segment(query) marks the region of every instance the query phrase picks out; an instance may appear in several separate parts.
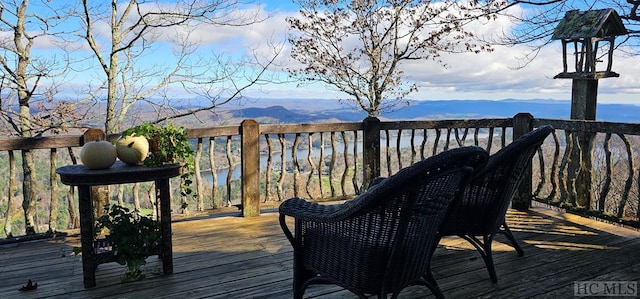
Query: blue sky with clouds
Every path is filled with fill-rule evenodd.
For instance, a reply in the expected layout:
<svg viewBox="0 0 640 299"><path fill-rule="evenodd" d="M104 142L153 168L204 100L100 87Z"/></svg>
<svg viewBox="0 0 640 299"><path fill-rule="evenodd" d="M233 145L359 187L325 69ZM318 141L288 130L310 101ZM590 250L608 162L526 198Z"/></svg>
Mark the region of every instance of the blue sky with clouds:
<svg viewBox="0 0 640 299"><path fill-rule="evenodd" d="M526 99L542 98L547 99L570 100L572 79L553 79L554 76L562 71L562 57L560 40L543 49L535 60L524 68L517 68L522 63L519 59L527 50L526 46L504 47L497 47L493 53L471 54L457 54L445 55L446 68L434 62L428 61L417 61L404 64L403 68L408 79L418 82L419 91L409 96L414 99L421 100L448 99L485 99L498 100L507 98ZM614 58L613 71L620 73L620 78L608 78L599 80L599 102L640 104L640 57L626 57L618 55ZM290 84L284 85L263 86L250 94L256 97L316 97L320 94L326 97L339 97L343 94L327 91L323 86L314 86L301 89ZM264 2L266 10L274 12L273 18L260 25L261 30L272 27L274 36L284 35L286 29L285 18L297 14L297 9L288 1L269 0ZM480 30L486 32L494 32L507 31L516 26L505 19L499 19L492 24L484 24Z"/></svg>
<svg viewBox="0 0 640 299"><path fill-rule="evenodd" d="M561 46L559 41L543 49L532 63L521 69L517 68L520 63L519 59L527 49L523 46L507 47L497 47L493 53L444 55L443 57L448 66L444 67L432 61L411 61L402 65L406 78L417 83L420 92L409 95L410 99L423 100L452 99L483 99L498 100L507 98L524 99L547 99L568 100L571 96L571 80L552 78L562 70ZM297 14L297 9L290 0L261 0L261 6L251 9L262 9L265 15L270 14L270 18L249 28L231 27L223 27L195 32L197 38L208 44L201 51L209 51L213 48L223 51L227 54L234 55L249 49L264 53L270 53L268 39L276 43L285 41L287 30L286 18ZM614 58L613 71L619 73L620 77L599 80L599 102L618 103L640 103L640 57L628 57L618 56ZM317 84L298 88L296 83L281 84L265 84L246 90L243 95L255 98L342 98L343 94ZM478 30L485 33L508 31L515 26L505 19L499 19L494 22L478 26ZM286 44L277 61L280 66L295 64L289 57ZM87 78L100 78L82 74L68 78L80 86L86 83ZM148 57L149 63L162 63L167 58L161 52ZM273 69L275 74L283 69Z"/></svg>

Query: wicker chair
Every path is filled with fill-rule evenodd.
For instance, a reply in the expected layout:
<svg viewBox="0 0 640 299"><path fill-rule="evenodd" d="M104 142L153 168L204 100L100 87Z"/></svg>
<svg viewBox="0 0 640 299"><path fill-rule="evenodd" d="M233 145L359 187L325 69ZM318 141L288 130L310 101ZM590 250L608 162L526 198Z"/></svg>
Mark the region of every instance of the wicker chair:
<svg viewBox="0 0 640 299"><path fill-rule="evenodd" d="M294 298L302 298L307 287L313 284L333 284L341 286L363 298L370 294L385 298L389 293L396 297L404 287L414 284L427 285L437 297L443 297L433 277L427 274L423 279L421 274L429 273L430 259L439 239L437 232L463 182L467 182L471 172L484 166L489 154L479 147L465 147L444 152L405 168L377 184L355 198L343 204L320 204L306 201L300 198L292 198L285 201L279 207L281 227L294 248L293 283ZM295 225L294 235L287 225L287 216L293 217Z"/></svg>
<svg viewBox="0 0 640 299"><path fill-rule="evenodd" d="M530 164L533 156L546 138L554 129L550 126L543 126L522 136L490 157L485 167L474 175L462 194L462 198L452 210L451 214L446 220L441 232L443 236L457 235L470 242L480 253L485 263L492 281L497 283L497 277L492 256L492 241L497 233L504 234L520 256L524 254L505 221L505 215L513 197L523 177L524 172Z"/></svg>

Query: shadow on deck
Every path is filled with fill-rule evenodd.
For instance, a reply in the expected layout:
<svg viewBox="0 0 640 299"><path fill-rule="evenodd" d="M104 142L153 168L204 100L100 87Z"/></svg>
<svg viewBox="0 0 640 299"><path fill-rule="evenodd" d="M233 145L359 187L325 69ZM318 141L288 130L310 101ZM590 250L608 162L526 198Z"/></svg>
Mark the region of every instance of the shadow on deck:
<svg viewBox="0 0 640 299"><path fill-rule="evenodd" d="M97 288L83 289L81 257L72 255L73 246L79 246L79 236L73 234L60 239L0 246L0 298L258 298L292 298L292 249L279 227L276 213L264 213L261 217L247 218L228 216L207 217L173 223L174 274L161 276L161 265L156 257L150 257L145 269L147 280L123 284L118 281L125 268L115 263L99 265L97 273ZM640 232L538 206L526 213L509 211L508 222L525 251L524 257L518 257L514 250L500 242L503 238L498 236L494 246L494 255L499 281L494 284L490 280L481 258L469 244L458 238L445 238L435 254L432 264L434 275L447 298L565 298L574 296L574 281L640 281ZM311 286L304 297L315 298L357 298L337 286ZM415 286L404 290L399 298L426 298L433 297L425 287ZM39 284L37 290L22 292L17 290L30 280Z"/></svg>

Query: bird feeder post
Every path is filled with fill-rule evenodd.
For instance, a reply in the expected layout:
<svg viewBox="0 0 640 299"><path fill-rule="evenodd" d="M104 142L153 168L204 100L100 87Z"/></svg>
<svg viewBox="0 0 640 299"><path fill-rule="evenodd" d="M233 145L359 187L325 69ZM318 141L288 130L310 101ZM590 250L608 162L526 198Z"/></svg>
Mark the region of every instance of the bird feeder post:
<svg viewBox="0 0 640 299"><path fill-rule="evenodd" d="M596 120L598 84L599 79L611 77L619 77L619 75L611 70L612 64L615 37L628 33L616 11L612 9L580 11L576 10L568 11L555 29L552 38L562 41L563 65L563 71L553 78L572 79L571 119L580 120ZM590 208L591 202L591 172L592 168L591 155L595 132L566 132L567 142L571 144L570 161L567 172L567 179L570 199L576 206ZM606 69L600 71L597 67L602 58L607 60ZM574 59L574 70L569 70L569 57ZM573 45L573 55L568 55L568 48ZM607 50L606 54L598 54L598 49ZM608 43L600 43L604 40Z"/></svg>

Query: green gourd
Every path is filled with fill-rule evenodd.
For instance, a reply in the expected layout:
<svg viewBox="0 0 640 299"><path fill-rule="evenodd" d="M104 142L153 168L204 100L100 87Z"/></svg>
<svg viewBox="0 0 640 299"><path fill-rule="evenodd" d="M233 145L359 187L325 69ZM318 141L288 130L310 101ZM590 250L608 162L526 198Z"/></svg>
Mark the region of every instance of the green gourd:
<svg viewBox="0 0 640 299"><path fill-rule="evenodd" d="M105 169L111 167L115 163L117 155L116 149L114 145L110 142L106 141L91 141L84 144L81 149L80 154L80 158L82 162L87 168L92 169Z"/></svg>

